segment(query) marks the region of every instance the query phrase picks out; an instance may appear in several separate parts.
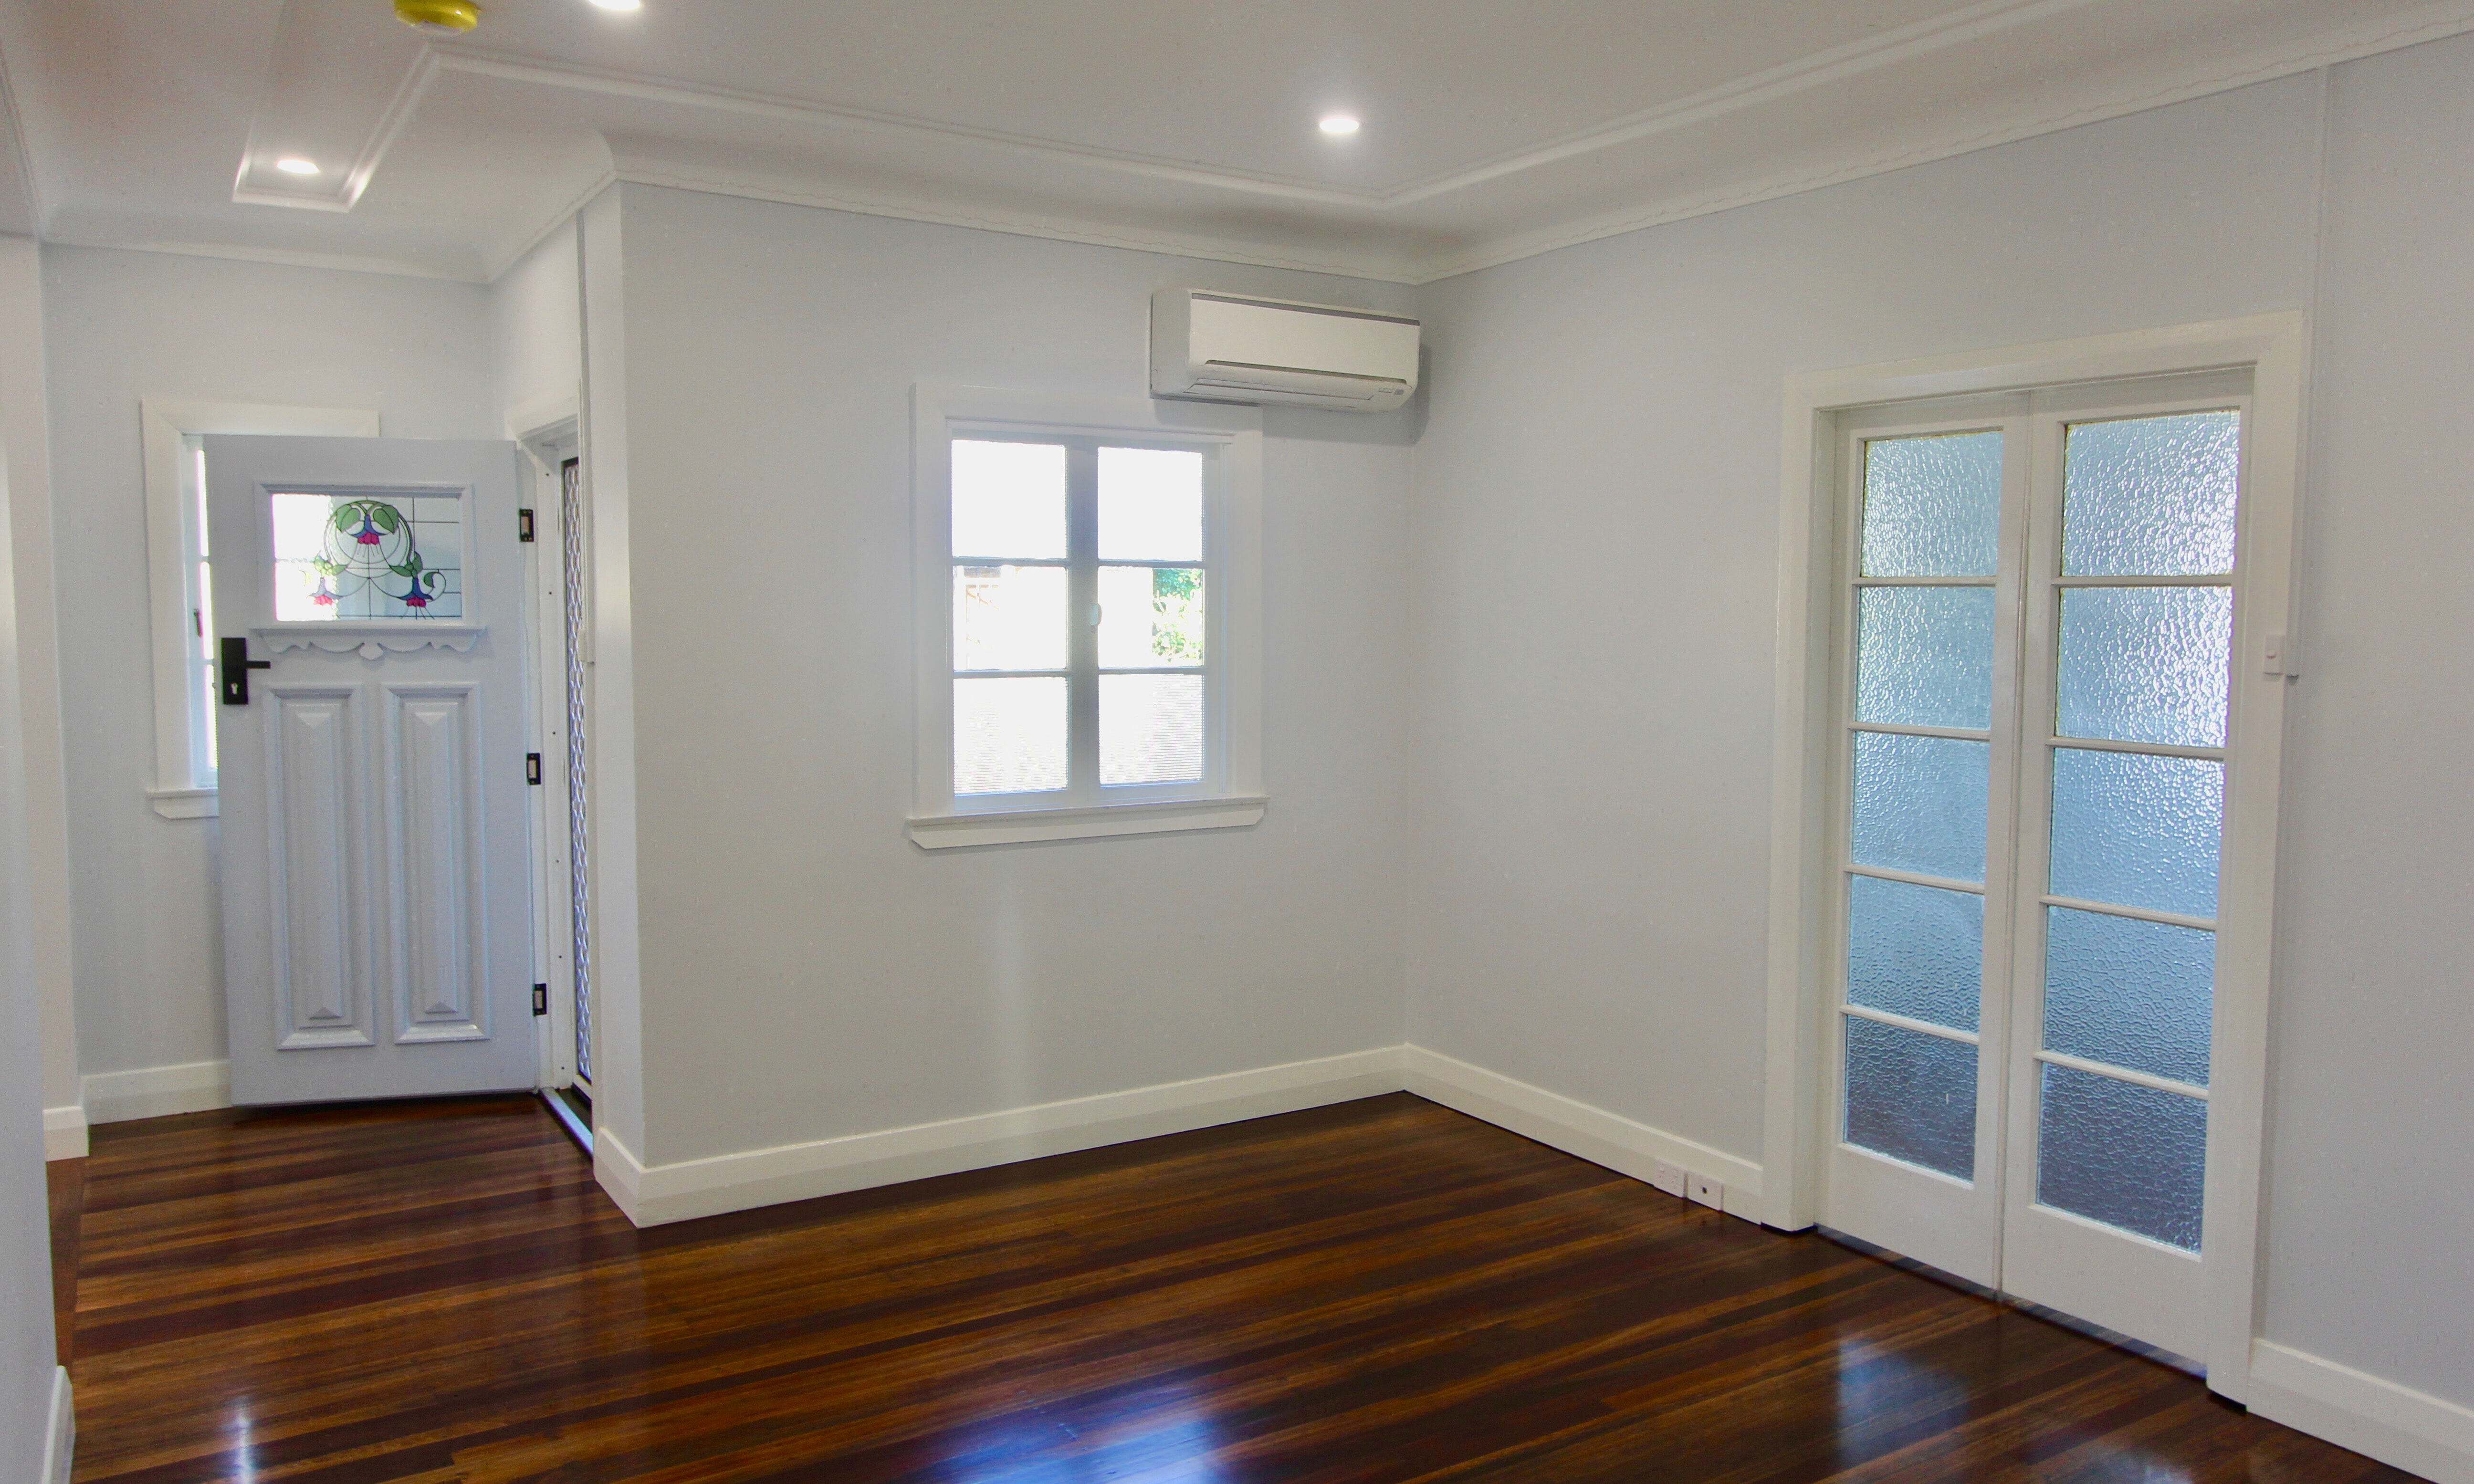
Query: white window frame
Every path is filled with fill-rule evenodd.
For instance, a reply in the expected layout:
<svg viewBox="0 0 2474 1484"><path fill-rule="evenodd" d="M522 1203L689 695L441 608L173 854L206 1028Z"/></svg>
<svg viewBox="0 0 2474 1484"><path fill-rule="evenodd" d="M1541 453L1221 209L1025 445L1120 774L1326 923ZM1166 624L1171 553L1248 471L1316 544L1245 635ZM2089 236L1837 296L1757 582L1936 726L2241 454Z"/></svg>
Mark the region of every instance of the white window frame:
<svg viewBox="0 0 2474 1484"><path fill-rule="evenodd" d="M196 575L204 545L200 493L190 478L184 440L201 433L378 437L380 422L377 411L147 397L141 402L141 432L147 520L157 746L156 785L146 791L157 815L173 819L214 817L219 812L214 771L206 766L213 718L200 678L204 663L198 627L202 599Z"/></svg>
<svg viewBox="0 0 2474 1484"><path fill-rule="evenodd" d="M915 796L907 833L927 849L1251 826L1266 814L1261 785L1261 413L1255 407L920 384L913 397ZM1206 685L1209 689L1203 778L1193 785L1150 786L1104 803L1080 798L1026 805L1022 794L958 799L953 787L951 444L977 434L1014 438L1090 438L1194 448L1209 453L1205 483L1206 628L1213 637Z"/></svg>
<svg viewBox="0 0 2474 1484"><path fill-rule="evenodd" d="M1826 1127L1826 1000L1838 948L1831 937L1838 863L1832 856L1833 642L1839 571L1832 559L1843 502L1836 425L1839 412L1882 403L2246 367L2251 374L2228 734L2239 739L2240 766L2229 774L2218 914L2218 1010L2212 1037L2205 1210L2210 1236L2205 1361L2210 1388L2240 1402L2247 1396L2256 1326L2278 820L2286 688L2299 668L2293 632L2292 533L2299 472L2307 335L2302 313L2283 313L1794 376L1784 389L1763 1145L1763 1223L1787 1230L1814 1224Z"/></svg>

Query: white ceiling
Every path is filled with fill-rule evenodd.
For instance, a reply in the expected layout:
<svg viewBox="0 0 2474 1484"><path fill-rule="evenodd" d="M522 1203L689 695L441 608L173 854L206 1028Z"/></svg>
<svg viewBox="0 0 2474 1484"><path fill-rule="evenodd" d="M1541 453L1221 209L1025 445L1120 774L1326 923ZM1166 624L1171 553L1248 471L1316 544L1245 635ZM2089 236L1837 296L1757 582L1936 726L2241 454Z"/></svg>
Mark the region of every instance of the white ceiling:
<svg viewBox="0 0 2474 1484"><path fill-rule="evenodd" d="M482 0L483 24L467 38L430 43L394 20L387 0L0 0L0 57L14 119L0 118L0 231L36 230L56 240L255 256L486 280L613 176L1203 255L1420 280L1557 245L1931 158L2474 28L2474 0L649 0L629 15L569 0ZM1363 116L1360 134L1332 140L1314 127L1330 110ZM307 182L270 168L285 153L327 167Z"/></svg>

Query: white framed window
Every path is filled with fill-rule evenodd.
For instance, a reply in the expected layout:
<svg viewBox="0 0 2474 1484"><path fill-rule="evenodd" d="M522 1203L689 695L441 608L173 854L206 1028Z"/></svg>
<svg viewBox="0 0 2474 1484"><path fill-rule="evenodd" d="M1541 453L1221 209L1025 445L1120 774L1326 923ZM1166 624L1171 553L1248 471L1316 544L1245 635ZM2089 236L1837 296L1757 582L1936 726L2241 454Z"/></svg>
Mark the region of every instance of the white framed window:
<svg viewBox="0 0 2474 1484"><path fill-rule="evenodd" d="M925 848L1251 825L1265 812L1259 778L1260 413L1253 408L920 386L914 396L914 483L917 794L909 833Z"/></svg>
<svg viewBox="0 0 2474 1484"><path fill-rule="evenodd" d="M376 411L147 398L141 404L157 729L157 783L148 792L154 810L166 818L211 817L217 813L213 653L216 639L205 507L204 435L222 433L324 436L378 436L379 417Z"/></svg>

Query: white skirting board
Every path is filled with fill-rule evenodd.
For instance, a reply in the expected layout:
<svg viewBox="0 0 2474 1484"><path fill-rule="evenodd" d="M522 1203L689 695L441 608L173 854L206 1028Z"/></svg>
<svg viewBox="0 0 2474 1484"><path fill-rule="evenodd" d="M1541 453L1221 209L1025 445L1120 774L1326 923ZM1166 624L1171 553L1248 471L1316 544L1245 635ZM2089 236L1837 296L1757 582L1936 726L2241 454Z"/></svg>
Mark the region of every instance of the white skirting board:
<svg viewBox="0 0 2474 1484"><path fill-rule="evenodd" d="M43 1109L43 1121L46 1161L85 1156L88 1151L87 1117L82 1106L68 1106Z"/></svg>
<svg viewBox="0 0 2474 1484"><path fill-rule="evenodd" d="M982 1168L1363 1098L1401 1089L1400 1050L1385 1048L896 1129L646 1167L607 1127L595 1130L594 1165L599 1180L633 1222L647 1226Z"/></svg>
<svg viewBox="0 0 2474 1484"><path fill-rule="evenodd" d="M51 1398L42 1469L38 1477L42 1484L70 1484L76 1433L72 1386L65 1367L56 1367Z"/></svg>
<svg viewBox="0 0 2474 1484"><path fill-rule="evenodd" d="M229 1061L215 1060L87 1075L81 1080L85 1123L94 1125L220 1108L230 1106Z"/></svg>
<svg viewBox="0 0 2474 1484"><path fill-rule="evenodd" d="M2253 1343L2247 1405L2254 1413L2442 1484L2474 1484L2474 1410L2270 1341Z"/></svg>
<svg viewBox="0 0 2474 1484"><path fill-rule="evenodd" d="M1722 1181L1724 1210L1758 1222L1762 1189L1762 1166L1572 1099L1412 1044L1403 1048L1405 1090L1643 1181L1654 1181L1656 1165L1661 1162Z"/></svg>

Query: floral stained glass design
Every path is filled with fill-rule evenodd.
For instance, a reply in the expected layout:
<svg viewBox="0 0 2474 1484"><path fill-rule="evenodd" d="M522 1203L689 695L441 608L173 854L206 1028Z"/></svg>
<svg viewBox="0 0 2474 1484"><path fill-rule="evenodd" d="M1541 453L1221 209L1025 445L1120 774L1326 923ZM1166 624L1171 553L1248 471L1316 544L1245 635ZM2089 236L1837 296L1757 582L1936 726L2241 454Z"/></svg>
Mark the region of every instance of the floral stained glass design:
<svg viewBox="0 0 2474 1484"><path fill-rule="evenodd" d="M384 498L317 493L278 493L271 495L278 621L461 618L461 499L455 495L395 495Z"/></svg>

